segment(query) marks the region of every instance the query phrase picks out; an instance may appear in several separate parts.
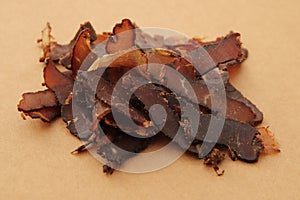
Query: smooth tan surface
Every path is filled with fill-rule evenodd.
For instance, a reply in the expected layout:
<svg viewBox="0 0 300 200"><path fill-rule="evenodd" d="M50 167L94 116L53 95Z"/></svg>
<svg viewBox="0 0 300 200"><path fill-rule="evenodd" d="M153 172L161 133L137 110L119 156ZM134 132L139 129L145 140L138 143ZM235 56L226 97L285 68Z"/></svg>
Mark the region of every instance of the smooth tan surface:
<svg viewBox="0 0 300 200"><path fill-rule="evenodd" d="M80 1L11 1L3 1L0 10L1 25L0 30L0 89L1 93L0 106L0 161L0 199L176 199L299 199L300 169L300 135L299 131L300 115L299 103L300 95L299 89L300 83L299 67L300 63L300 34L299 1L285 1L281 0L271 1L248 1L244 0L234 1L217 0L213 1L188 0L182 1L175 0L171 1L120 1L94 0L87 3ZM101 164L87 153L77 156L71 155L70 151L79 145L79 141L68 133L63 122L59 119L49 125L37 120L22 120L15 107L24 91L35 91L42 88L42 65L38 63L40 52L35 42L46 22L51 22L53 34L60 43L67 43L71 39L81 23L90 20L98 32L111 30L112 26L125 17L129 17L141 27L154 26L173 29L191 36L206 36L210 39L223 35L232 30L242 32L242 41L250 52L248 60L243 64L241 69L236 70L232 82L265 113L264 125L269 125L281 144L282 153L276 155L261 156L257 164L249 164L238 161L233 163L228 157L220 167L225 170L225 176L217 177L211 168L204 166L201 161L186 154L170 166L159 171L145 174L131 174L116 172L110 178L101 172Z"/></svg>

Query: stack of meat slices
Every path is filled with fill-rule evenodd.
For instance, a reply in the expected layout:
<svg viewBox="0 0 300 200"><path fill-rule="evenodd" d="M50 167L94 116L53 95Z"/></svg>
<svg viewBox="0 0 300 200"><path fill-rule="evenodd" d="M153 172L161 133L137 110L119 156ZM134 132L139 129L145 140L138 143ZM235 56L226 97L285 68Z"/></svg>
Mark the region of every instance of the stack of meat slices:
<svg viewBox="0 0 300 200"><path fill-rule="evenodd" d="M103 172L112 173L114 169L134 155L130 152L138 153L146 149L151 142L151 137L157 133L158 127L162 122L158 120L153 121L149 115L151 106L155 104L160 104L168 115L159 132L170 138L178 145L183 148L189 147L188 150L200 158L204 158L204 163L212 166L218 175L222 175L224 171L219 172L218 163L224 159L224 151L228 151L230 157L234 160L238 159L249 163L256 162L261 152L274 152L279 151L278 146L271 132L266 128L255 128L263 121L263 114L254 104L247 99L230 83L227 69L241 64L248 56L247 50L241 47L240 34L232 32L211 42L205 42L196 38L183 41L179 38L165 38L159 35L152 36L144 32L128 19L123 19L121 23L116 25L111 33L105 32L101 34L97 34L89 22L81 25L73 40L68 45L61 45L52 40L50 24L42 31L42 39L38 40L43 50L43 55L39 61L44 63L44 85L48 88L43 91L24 93L18 107L24 119L28 116L50 122L57 117L61 116L72 134L86 142L72 153L78 153L95 146L98 154L106 159L107 164L103 166ZM222 79L225 91L225 97L214 95L215 101L220 105L226 104L226 112L222 112L221 106L212 107L212 97L206 84L207 77L210 71L217 71ZM210 141L204 141L211 120L224 121L224 125L214 147L206 153L201 152L201 146L209 145ZM122 82L123 92L135 86L136 79L149 83L142 86L133 92L129 104L123 99L122 90L117 96L118 106L112 103L113 91L118 81ZM193 108L192 114L200 119L196 134L192 136L189 130L190 123L181 121L181 104ZM117 124L113 116L112 107L125 119L130 119L141 128L130 126L125 123ZM127 71L139 66L149 66L150 64L158 66L153 70L137 70L134 77L124 76ZM187 80L195 93L196 100L191 97L184 83ZM184 79L174 80L174 70L183 75ZM197 61L197 71L186 55L191 55L191 59ZM188 54L200 48L204 50L205 54L200 52L196 55ZM116 151L112 145L116 145L126 151ZM97 48L100 43L103 47L100 54ZM183 95L179 98L175 95L174 90ZM92 89L91 83L95 83L96 90ZM95 68L95 63L100 60L98 64ZM175 138L177 131L180 135Z"/></svg>

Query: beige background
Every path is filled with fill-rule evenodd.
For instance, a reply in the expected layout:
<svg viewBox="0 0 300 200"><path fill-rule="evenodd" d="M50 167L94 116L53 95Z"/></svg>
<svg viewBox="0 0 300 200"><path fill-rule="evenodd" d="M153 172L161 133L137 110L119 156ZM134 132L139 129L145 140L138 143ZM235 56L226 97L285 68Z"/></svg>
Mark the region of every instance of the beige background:
<svg viewBox="0 0 300 200"><path fill-rule="evenodd" d="M0 89L1 93L0 104L0 161L0 199L124 199L181 199L185 198L198 199L295 199L300 199L299 181L300 175L300 135L299 131L300 115L299 103L300 95L299 89L300 83L299 67L300 63L300 31L299 1L270 0L266 1L248 1L244 0L232 1L223 0L205 1L200 0L144 1L137 0L131 1L96 0L85 2L75 0L71 1L14 1L2 1L0 9L1 26L0 31ZM55 38L62 43L69 42L81 23L90 20L97 31L110 31L113 25L124 17L129 17L141 27L155 26L173 29L191 36L206 36L209 40L233 30L241 32L244 45L250 51L249 58L237 72L232 82L265 113L264 125L269 125L282 145L282 153L270 156L262 156L257 164L248 164L227 159L220 167L226 170L224 177L217 177L211 169L203 165L201 161L186 154L170 166L156 172L138 175L116 172L110 178L101 172L101 164L87 153L73 157L69 152L79 145L79 141L68 133L63 122L59 119L49 125L36 120L22 120L15 107L23 92L41 89L42 75L42 68L38 61L40 52L35 42L46 22L51 22Z"/></svg>

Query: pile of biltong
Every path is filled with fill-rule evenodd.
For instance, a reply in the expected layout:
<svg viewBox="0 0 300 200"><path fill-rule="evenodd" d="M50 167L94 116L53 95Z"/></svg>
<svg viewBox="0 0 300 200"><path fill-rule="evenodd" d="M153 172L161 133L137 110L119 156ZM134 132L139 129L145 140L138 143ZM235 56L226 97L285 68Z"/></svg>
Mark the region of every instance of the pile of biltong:
<svg viewBox="0 0 300 200"><path fill-rule="evenodd" d="M267 128L254 128L263 121L263 115L261 111L238 91L229 81L228 68L240 65L248 57L248 51L241 46L239 33L231 32L227 35L210 42L205 42L200 39L194 38L184 41L174 38L165 38L159 35L152 36L144 32L128 19L123 19L120 24L115 25L112 32L97 34L89 22L81 25L73 40L68 45L61 45L54 41L51 35L51 28L49 24L42 32L42 38L38 40L43 50L43 54L40 60L44 65L44 84L48 88L42 91L24 93L18 105L18 109L24 117L39 118L45 122L50 122L61 115L71 133L86 142L72 153L79 153L93 146L97 148L97 153L106 159L107 164L103 166L103 171L110 174L115 167L120 165L133 155L111 149L111 143L129 152L140 152L147 148L151 142L151 137L134 137L138 136L147 136L144 131L126 125L126 123L120 128L113 118L111 103L112 93L116 83L123 77L124 89L134 87L135 80L123 75L131 69L141 65L153 64L160 64L155 72L139 72L138 78L149 83L138 88L133 94L130 100L129 107L130 117L124 110L127 105L122 105L122 93L119 97L117 111L126 118L131 118L139 127L146 127L155 134L156 127L161 121L152 122L149 114L151 106L159 103L165 110L167 117L160 132L173 140L178 129L182 129L181 135L174 141L180 146L185 147L189 145L188 151L204 159L204 163L212 166L219 176L224 172L219 172L218 163L224 159L224 150L228 151L230 157L234 160L238 159L249 163L258 161L259 153L268 149L278 150L278 145ZM200 116L199 126L195 137L190 136L185 124L181 122L181 110L178 98L171 89L181 88L176 84L182 84L183 80L171 80L172 72L163 66L168 66L176 70L184 76L189 82L195 92L197 101L190 98L187 90L178 90L185 97L180 99L184 104L195 108L193 114ZM205 82L207 72L217 69L223 79L226 96L227 110L224 114L211 106L211 96ZM223 129L214 147L207 155L201 155L200 146L210 141L204 141L211 119L218 120L225 119ZM205 50L216 65L209 65L206 57L202 56L198 66L199 71L183 56L199 47ZM105 44L100 56L97 44ZM90 83L96 83L96 90L92 91ZM94 63L100 57L101 62L95 67ZM151 83L150 76L156 80L155 84ZM167 81L170 88L165 87ZM76 90L73 88L76 80ZM74 114L74 105L77 109ZM123 130L132 133L127 134ZM72 97L76 95L76 99Z"/></svg>

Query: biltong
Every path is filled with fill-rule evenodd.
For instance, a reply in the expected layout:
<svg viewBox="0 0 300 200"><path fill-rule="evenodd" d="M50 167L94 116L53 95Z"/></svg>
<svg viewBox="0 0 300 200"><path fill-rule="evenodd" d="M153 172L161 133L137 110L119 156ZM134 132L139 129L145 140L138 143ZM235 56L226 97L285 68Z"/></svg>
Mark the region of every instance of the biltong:
<svg viewBox="0 0 300 200"><path fill-rule="evenodd" d="M255 127L263 121L263 114L251 101L246 98L231 84L227 68L239 66L248 56L248 50L242 47L239 33L232 32L211 42L206 42L197 38L188 39L177 37L166 38L159 35L150 35L144 32L128 19L123 19L121 23L115 25L112 32L97 33L89 22L83 23L69 44L61 45L54 41L49 23L42 33L42 39L38 40L43 50L43 55L39 60L44 63L44 85L48 88L43 91L24 93L18 105L18 110L24 115L50 122L60 115L70 132L85 142L71 153L79 153L93 146L97 148L97 153L108 162L102 167L105 173L111 174L114 168L119 167L129 158L147 148L152 141L151 137L159 132L165 135L182 148L203 159L205 164L211 165L218 175L222 175L225 171L219 172L218 164L226 157L223 152L226 148L230 157L234 160L238 159L247 162L257 162L260 152L278 151L278 145L268 129ZM212 77L210 73L216 73L221 80L225 90L226 112L222 112L223 99L221 93L215 95L217 106L212 108L212 97L207 86L207 80ZM191 107L191 116L199 117L198 126L195 135L191 134L192 123L184 119L180 105ZM206 137L211 121L224 123L218 138ZM163 113L159 113L153 118L151 110L155 104L160 104L166 113L166 119ZM128 71L142 65L147 66L134 72L136 76L124 76ZM113 109L123 118L122 123L117 123L113 114ZM113 91L119 81L123 84L115 97ZM187 81L195 92L196 98L193 98L186 85ZM137 81L144 81L146 84L132 91ZM99 43L105 46L100 55L96 48ZM124 98L128 92L133 92L129 102ZM183 75L179 80L175 78L175 72ZM129 125L132 121L139 127ZM157 68L146 68L151 65ZM206 147L209 152L204 152Z"/></svg>

